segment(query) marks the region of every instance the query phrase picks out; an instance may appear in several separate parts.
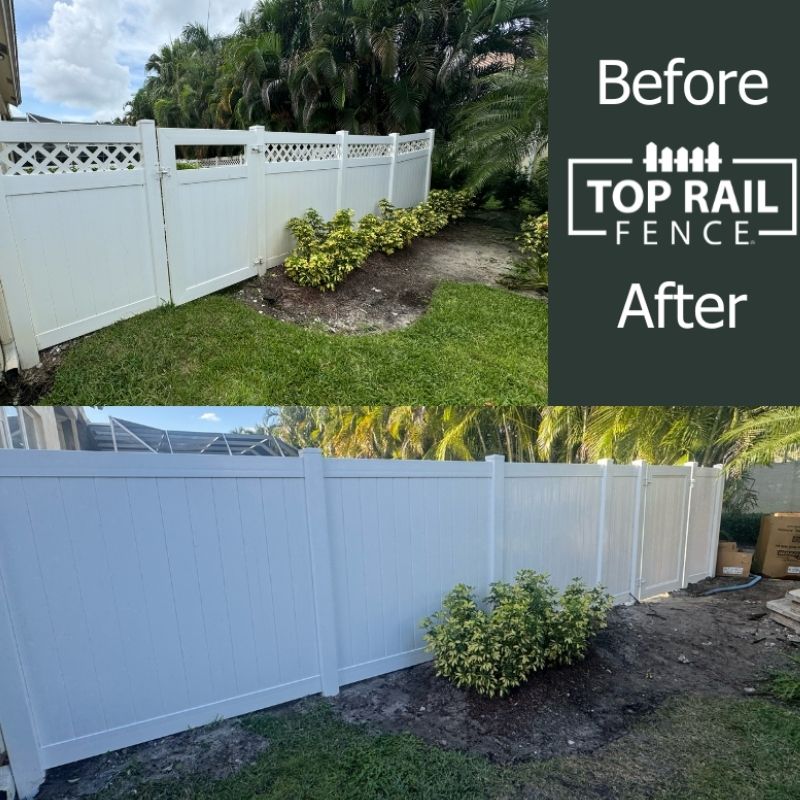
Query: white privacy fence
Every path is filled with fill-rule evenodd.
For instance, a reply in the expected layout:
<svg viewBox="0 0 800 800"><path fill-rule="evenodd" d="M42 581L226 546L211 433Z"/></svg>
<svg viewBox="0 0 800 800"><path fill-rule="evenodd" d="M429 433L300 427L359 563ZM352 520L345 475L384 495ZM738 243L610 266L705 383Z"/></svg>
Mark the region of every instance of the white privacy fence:
<svg viewBox="0 0 800 800"><path fill-rule="evenodd" d="M603 583L618 601L678 588L713 573L723 486L723 471L693 466L507 464L498 456L481 463L323 459L317 450L294 459L0 450L0 722L21 796L33 795L47 768L318 692L334 695L342 685L425 661L420 619L439 608L443 595L459 581L471 584L484 594L493 580L508 579L525 567L549 573L560 588L576 575L591 584Z"/></svg>
<svg viewBox="0 0 800 800"><path fill-rule="evenodd" d="M377 210L381 198L408 208L425 200L429 191L433 131L405 136L272 133L258 126L245 131L179 129L158 129L148 120L134 127L0 122L0 284L7 308L0 307L0 331L10 321L16 358L23 367L38 363L38 351L170 301L180 304L246 279L282 262L293 245L285 223L312 207L328 218L341 208L352 208L357 218ZM187 147L209 151L224 149L228 155L179 160L177 148Z"/></svg>

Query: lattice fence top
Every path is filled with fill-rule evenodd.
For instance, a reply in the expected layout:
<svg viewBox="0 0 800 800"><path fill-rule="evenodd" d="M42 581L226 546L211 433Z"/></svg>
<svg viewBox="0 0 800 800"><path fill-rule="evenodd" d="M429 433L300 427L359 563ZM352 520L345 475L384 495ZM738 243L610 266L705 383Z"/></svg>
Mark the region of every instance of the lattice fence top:
<svg viewBox="0 0 800 800"><path fill-rule="evenodd" d="M142 156L141 145L134 143L39 143L17 142L0 144L0 173L12 175L73 173L131 169L142 168Z"/></svg>
<svg viewBox="0 0 800 800"><path fill-rule="evenodd" d="M390 142L388 143L358 144L348 144L348 158L354 159L391 156L392 152L392 146Z"/></svg>
<svg viewBox="0 0 800 800"><path fill-rule="evenodd" d="M403 154L415 152L428 151L428 139L420 139L411 141L401 142L399 143L398 154Z"/></svg>
<svg viewBox="0 0 800 800"><path fill-rule="evenodd" d="M265 158L268 163L285 163L319 161L337 160L340 156L340 146L336 143L268 143L265 148Z"/></svg>

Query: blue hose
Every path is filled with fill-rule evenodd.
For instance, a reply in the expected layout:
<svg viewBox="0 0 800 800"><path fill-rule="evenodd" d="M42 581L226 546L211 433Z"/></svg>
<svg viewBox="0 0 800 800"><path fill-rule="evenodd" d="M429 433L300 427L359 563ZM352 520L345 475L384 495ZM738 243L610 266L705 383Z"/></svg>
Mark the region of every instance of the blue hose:
<svg viewBox="0 0 800 800"><path fill-rule="evenodd" d="M706 596L724 592L736 591L750 588L759 583L762 579L762 575L755 575L749 582L742 584L731 586L726 586L713 588L702 593L700 596Z"/></svg>

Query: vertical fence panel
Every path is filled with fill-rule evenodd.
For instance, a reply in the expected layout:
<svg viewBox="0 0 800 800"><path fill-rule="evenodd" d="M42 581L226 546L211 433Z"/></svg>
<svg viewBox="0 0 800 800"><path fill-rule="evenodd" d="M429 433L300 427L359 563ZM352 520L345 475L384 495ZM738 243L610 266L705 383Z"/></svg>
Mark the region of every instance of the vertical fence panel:
<svg viewBox="0 0 800 800"><path fill-rule="evenodd" d="M593 585L596 578L598 518L600 507L603 467L594 465L510 464L506 466L505 529L505 579L509 581L520 568L530 567L548 573L556 586L562 588L576 576Z"/></svg>
<svg viewBox="0 0 800 800"><path fill-rule="evenodd" d="M0 279L4 287L11 322L22 367L38 362L38 350L68 340L153 308L169 298L163 254L163 221L159 222L160 201L155 193L152 128L123 126L63 125L0 122Z"/></svg>
<svg viewBox="0 0 800 800"><path fill-rule="evenodd" d="M616 600L627 599L631 594L631 567L637 556L637 538L635 522L637 479L637 468L632 466L609 464L608 469L606 493L606 534L601 582Z"/></svg>
<svg viewBox="0 0 800 800"><path fill-rule="evenodd" d="M469 583L483 594L487 581L487 564L490 464L450 464L419 462L374 462L358 460L332 460L327 463L327 499L330 515L340 659L340 681L345 684L426 660L419 621L439 608L443 596L457 582Z"/></svg>
<svg viewBox="0 0 800 800"><path fill-rule="evenodd" d="M642 557L641 596L646 597L680 588L682 584L686 536L686 527L691 477L689 471L684 468L648 466L646 483L644 534Z"/></svg>
<svg viewBox="0 0 800 800"><path fill-rule="evenodd" d="M721 469L696 467L694 473L695 484L693 490L689 521L686 560L686 571L684 583L688 584L700 580L715 571L717 545L719 537L719 521L718 492L724 482Z"/></svg>
<svg viewBox="0 0 800 800"><path fill-rule="evenodd" d="M12 598L5 580L4 569L9 563L4 559L0 559L0 725L2 729L2 736L12 767L12 772L18 793L23 800L34 796L44 777L44 767L41 762L40 744L34 725L34 721L23 664L21 663L18 642L19 632L15 630L12 618ZM26 519L10 516L5 517L5 524L12 528L14 536L23 537L29 533ZM0 508L6 509L8 498L6 492L16 489L16 481L0 482Z"/></svg>
<svg viewBox="0 0 800 800"><path fill-rule="evenodd" d="M164 128L157 130L162 171L162 187L172 295L175 304L188 302L254 276L258 273L259 205L257 197L264 155L256 149L263 134L251 131L175 129ZM179 162L176 157L176 147L239 149L241 154L223 159L219 166L216 159L197 159ZM192 168L178 169L179 164Z"/></svg>

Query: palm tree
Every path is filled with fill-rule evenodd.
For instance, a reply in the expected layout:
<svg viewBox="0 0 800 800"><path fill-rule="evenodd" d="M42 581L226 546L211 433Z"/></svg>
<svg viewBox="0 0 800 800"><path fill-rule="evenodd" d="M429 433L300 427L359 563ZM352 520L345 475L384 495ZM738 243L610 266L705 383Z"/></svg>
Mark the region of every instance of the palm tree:
<svg viewBox="0 0 800 800"><path fill-rule="evenodd" d="M440 460L480 460L491 454L503 453L508 461L533 461L536 457L536 429L539 413L534 407L504 408L482 407L411 407L362 406L356 407L281 408L278 423L265 421L265 429L298 446L319 446L328 456L366 458L416 458Z"/></svg>
<svg viewBox="0 0 800 800"><path fill-rule="evenodd" d="M476 83L478 97L464 104L457 119L451 148L458 170L462 172L472 188L479 189L501 176L525 169L532 179L538 171L538 180L546 179L546 161L548 141L548 80L547 39L543 36L532 38L531 49L536 55L517 62L513 68L482 77Z"/></svg>
<svg viewBox="0 0 800 800"><path fill-rule="evenodd" d="M722 435L721 440L732 448L731 468L736 471L745 469L749 466L757 464L768 464L780 459L800 459L800 406L779 406L777 407L760 407L752 410Z"/></svg>
<svg viewBox="0 0 800 800"><path fill-rule="evenodd" d="M179 40L161 48L147 63L148 79L128 106L128 120L135 121L143 111L151 111L163 125L245 127L258 121L273 129L320 131L346 129L356 133L404 132L434 126L441 138L447 139L454 108L476 97L475 79L507 69L517 59L532 56L531 33L542 30L548 9L546 0L259 0L250 12L241 14L238 30L230 37L213 37L200 25L187 26Z"/></svg>

